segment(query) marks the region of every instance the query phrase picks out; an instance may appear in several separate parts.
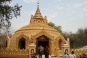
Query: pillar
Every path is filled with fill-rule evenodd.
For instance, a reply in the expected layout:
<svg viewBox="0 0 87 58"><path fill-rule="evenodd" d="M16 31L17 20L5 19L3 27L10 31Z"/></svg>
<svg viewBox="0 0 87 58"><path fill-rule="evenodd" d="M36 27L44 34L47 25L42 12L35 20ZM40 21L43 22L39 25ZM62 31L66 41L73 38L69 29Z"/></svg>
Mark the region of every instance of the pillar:
<svg viewBox="0 0 87 58"><path fill-rule="evenodd" d="M51 40L50 49L51 47L51 56L54 56L54 49L55 45L54 47L54 42L55 41Z"/></svg>
<svg viewBox="0 0 87 58"><path fill-rule="evenodd" d="M32 42L29 46L29 58L31 58L31 53L33 49L33 53L36 53L36 45Z"/></svg>

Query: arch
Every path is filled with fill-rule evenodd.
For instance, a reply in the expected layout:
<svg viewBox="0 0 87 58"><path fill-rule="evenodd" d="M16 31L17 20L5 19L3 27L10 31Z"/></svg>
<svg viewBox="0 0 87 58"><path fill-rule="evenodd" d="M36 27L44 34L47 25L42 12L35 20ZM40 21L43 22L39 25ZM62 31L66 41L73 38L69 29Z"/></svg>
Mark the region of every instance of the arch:
<svg viewBox="0 0 87 58"><path fill-rule="evenodd" d="M45 49L47 45L49 48L49 38L44 35L42 35L37 38L36 39L36 47L37 45L36 49L36 53L38 53L38 47L41 46L43 47L43 53L44 55L46 50Z"/></svg>
<svg viewBox="0 0 87 58"><path fill-rule="evenodd" d="M53 36L49 35L48 33L43 30L37 34L31 37L34 39L35 39L43 35L49 38L49 40L53 39Z"/></svg>
<svg viewBox="0 0 87 58"><path fill-rule="evenodd" d="M68 53L68 49L65 49L64 53L65 52L67 55Z"/></svg>
<svg viewBox="0 0 87 58"><path fill-rule="evenodd" d="M51 50L51 46L50 41L55 38L52 36L43 29L44 30L40 30L42 31L37 34L31 37L35 40L36 45L37 44L37 40L36 39L41 36L43 35L48 38L49 42L48 45L49 43L49 49L50 51ZM36 54L38 51L37 50L37 46L36 49ZM49 51L49 55L50 54L52 53Z"/></svg>
<svg viewBox="0 0 87 58"><path fill-rule="evenodd" d="M48 37L44 36L46 35L42 35L38 37L37 40L42 41L42 40L46 41L49 40Z"/></svg>
<svg viewBox="0 0 87 58"><path fill-rule="evenodd" d="M5 44L5 48L7 48L8 42L6 39Z"/></svg>
<svg viewBox="0 0 87 58"><path fill-rule="evenodd" d="M37 39L36 37L37 41L37 44L39 41L39 43L43 43L48 45L49 43L49 38L44 35L39 36ZM37 45L39 46L40 44ZM47 42L48 42L48 43L47 44Z"/></svg>
<svg viewBox="0 0 87 58"><path fill-rule="evenodd" d="M58 35L60 36L56 37L57 45L60 50L61 50L62 46L62 45L66 43L66 41L62 35Z"/></svg>
<svg viewBox="0 0 87 58"><path fill-rule="evenodd" d="M61 35L60 34L57 38L56 36L56 40L60 40L60 38L62 42L65 43L66 43L66 42L65 38Z"/></svg>
<svg viewBox="0 0 87 58"><path fill-rule="evenodd" d="M61 51L62 42L61 38L60 40L59 38L58 43L59 48Z"/></svg>
<svg viewBox="0 0 87 58"><path fill-rule="evenodd" d="M18 48L21 49L25 49L26 45L26 39L22 37L19 41L18 44Z"/></svg>
<svg viewBox="0 0 87 58"><path fill-rule="evenodd" d="M31 54L34 54L34 49L31 49Z"/></svg>
<svg viewBox="0 0 87 58"><path fill-rule="evenodd" d="M22 33L21 32L21 36L20 34L16 39L16 43L17 41L16 46L19 50L20 49L19 46L19 42L23 37L25 40L25 50L27 48L29 41L28 37Z"/></svg>

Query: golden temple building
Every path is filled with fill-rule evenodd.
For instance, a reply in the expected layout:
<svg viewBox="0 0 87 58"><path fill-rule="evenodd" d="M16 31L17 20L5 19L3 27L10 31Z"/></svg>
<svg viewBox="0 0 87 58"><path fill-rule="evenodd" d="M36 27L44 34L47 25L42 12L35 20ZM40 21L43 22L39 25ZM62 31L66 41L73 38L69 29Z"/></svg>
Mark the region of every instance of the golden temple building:
<svg viewBox="0 0 87 58"><path fill-rule="evenodd" d="M7 35L7 48L5 49L0 49L0 58L2 57L9 58L9 57L12 58L10 57L18 58L16 57L21 58L30 58L31 49L34 49L34 53L38 54L38 48L40 45L40 44L44 47L48 46L49 48L49 55L54 56L62 56L65 50L66 49L70 50L70 48L69 39L65 40L65 39L61 34L61 33L57 31L57 30L52 27L48 25L48 21L46 16L43 17L40 11L39 4L38 2L37 7L37 9L35 15L31 15L30 22L28 25L24 26L18 30L13 34L11 38L10 39Z"/></svg>

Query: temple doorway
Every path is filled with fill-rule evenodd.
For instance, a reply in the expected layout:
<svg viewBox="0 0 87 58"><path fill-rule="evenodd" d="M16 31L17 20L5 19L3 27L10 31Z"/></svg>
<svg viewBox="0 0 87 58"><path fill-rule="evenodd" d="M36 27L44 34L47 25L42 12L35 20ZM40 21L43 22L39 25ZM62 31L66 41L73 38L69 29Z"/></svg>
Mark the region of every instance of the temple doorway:
<svg viewBox="0 0 87 58"><path fill-rule="evenodd" d="M39 37L38 36L37 41L36 52L38 55L38 48L41 44L43 48L45 49L47 45L49 48L49 39L45 36L43 35ZM45 54L45 50L44 49L44 54Z"/></svg>
<svg viewBox="0 0 87 58"><path fill-rule="evenodd" d="M25 49L25 39L23 38L22 37L19 41L19 43L18 48L21 49Z"/></svg>

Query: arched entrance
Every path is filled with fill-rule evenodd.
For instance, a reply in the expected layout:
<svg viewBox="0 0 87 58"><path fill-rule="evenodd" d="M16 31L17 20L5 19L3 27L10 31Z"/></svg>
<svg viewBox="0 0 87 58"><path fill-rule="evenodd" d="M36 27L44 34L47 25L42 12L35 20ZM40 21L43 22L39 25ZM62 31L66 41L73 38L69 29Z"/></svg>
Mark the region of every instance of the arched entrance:
<svg viewBox="0 0 87 58"><path fill-rule="evenodd" d="M37 38L37 42L36 45L37 43L36 50L37 55L38 53L38 48L41 44L45 50L46 46L50 47L49 46L49 39L44 35L41 36ZM45 51L44 52L45 54Z"/></svg>
<svg viewBox="0 0 87 58"><path fill-rule="evenodd" d="M18 48L21 49L25 49L25 45L26 41L24 38L21 38L19 41Z"/></svg>
<svg viewBox="0 0 87 58"><path fill-rule="evenodd" d="M59 47L60 51L61 50L62 42L62 40L60 38L58 43Z"/></svg>

